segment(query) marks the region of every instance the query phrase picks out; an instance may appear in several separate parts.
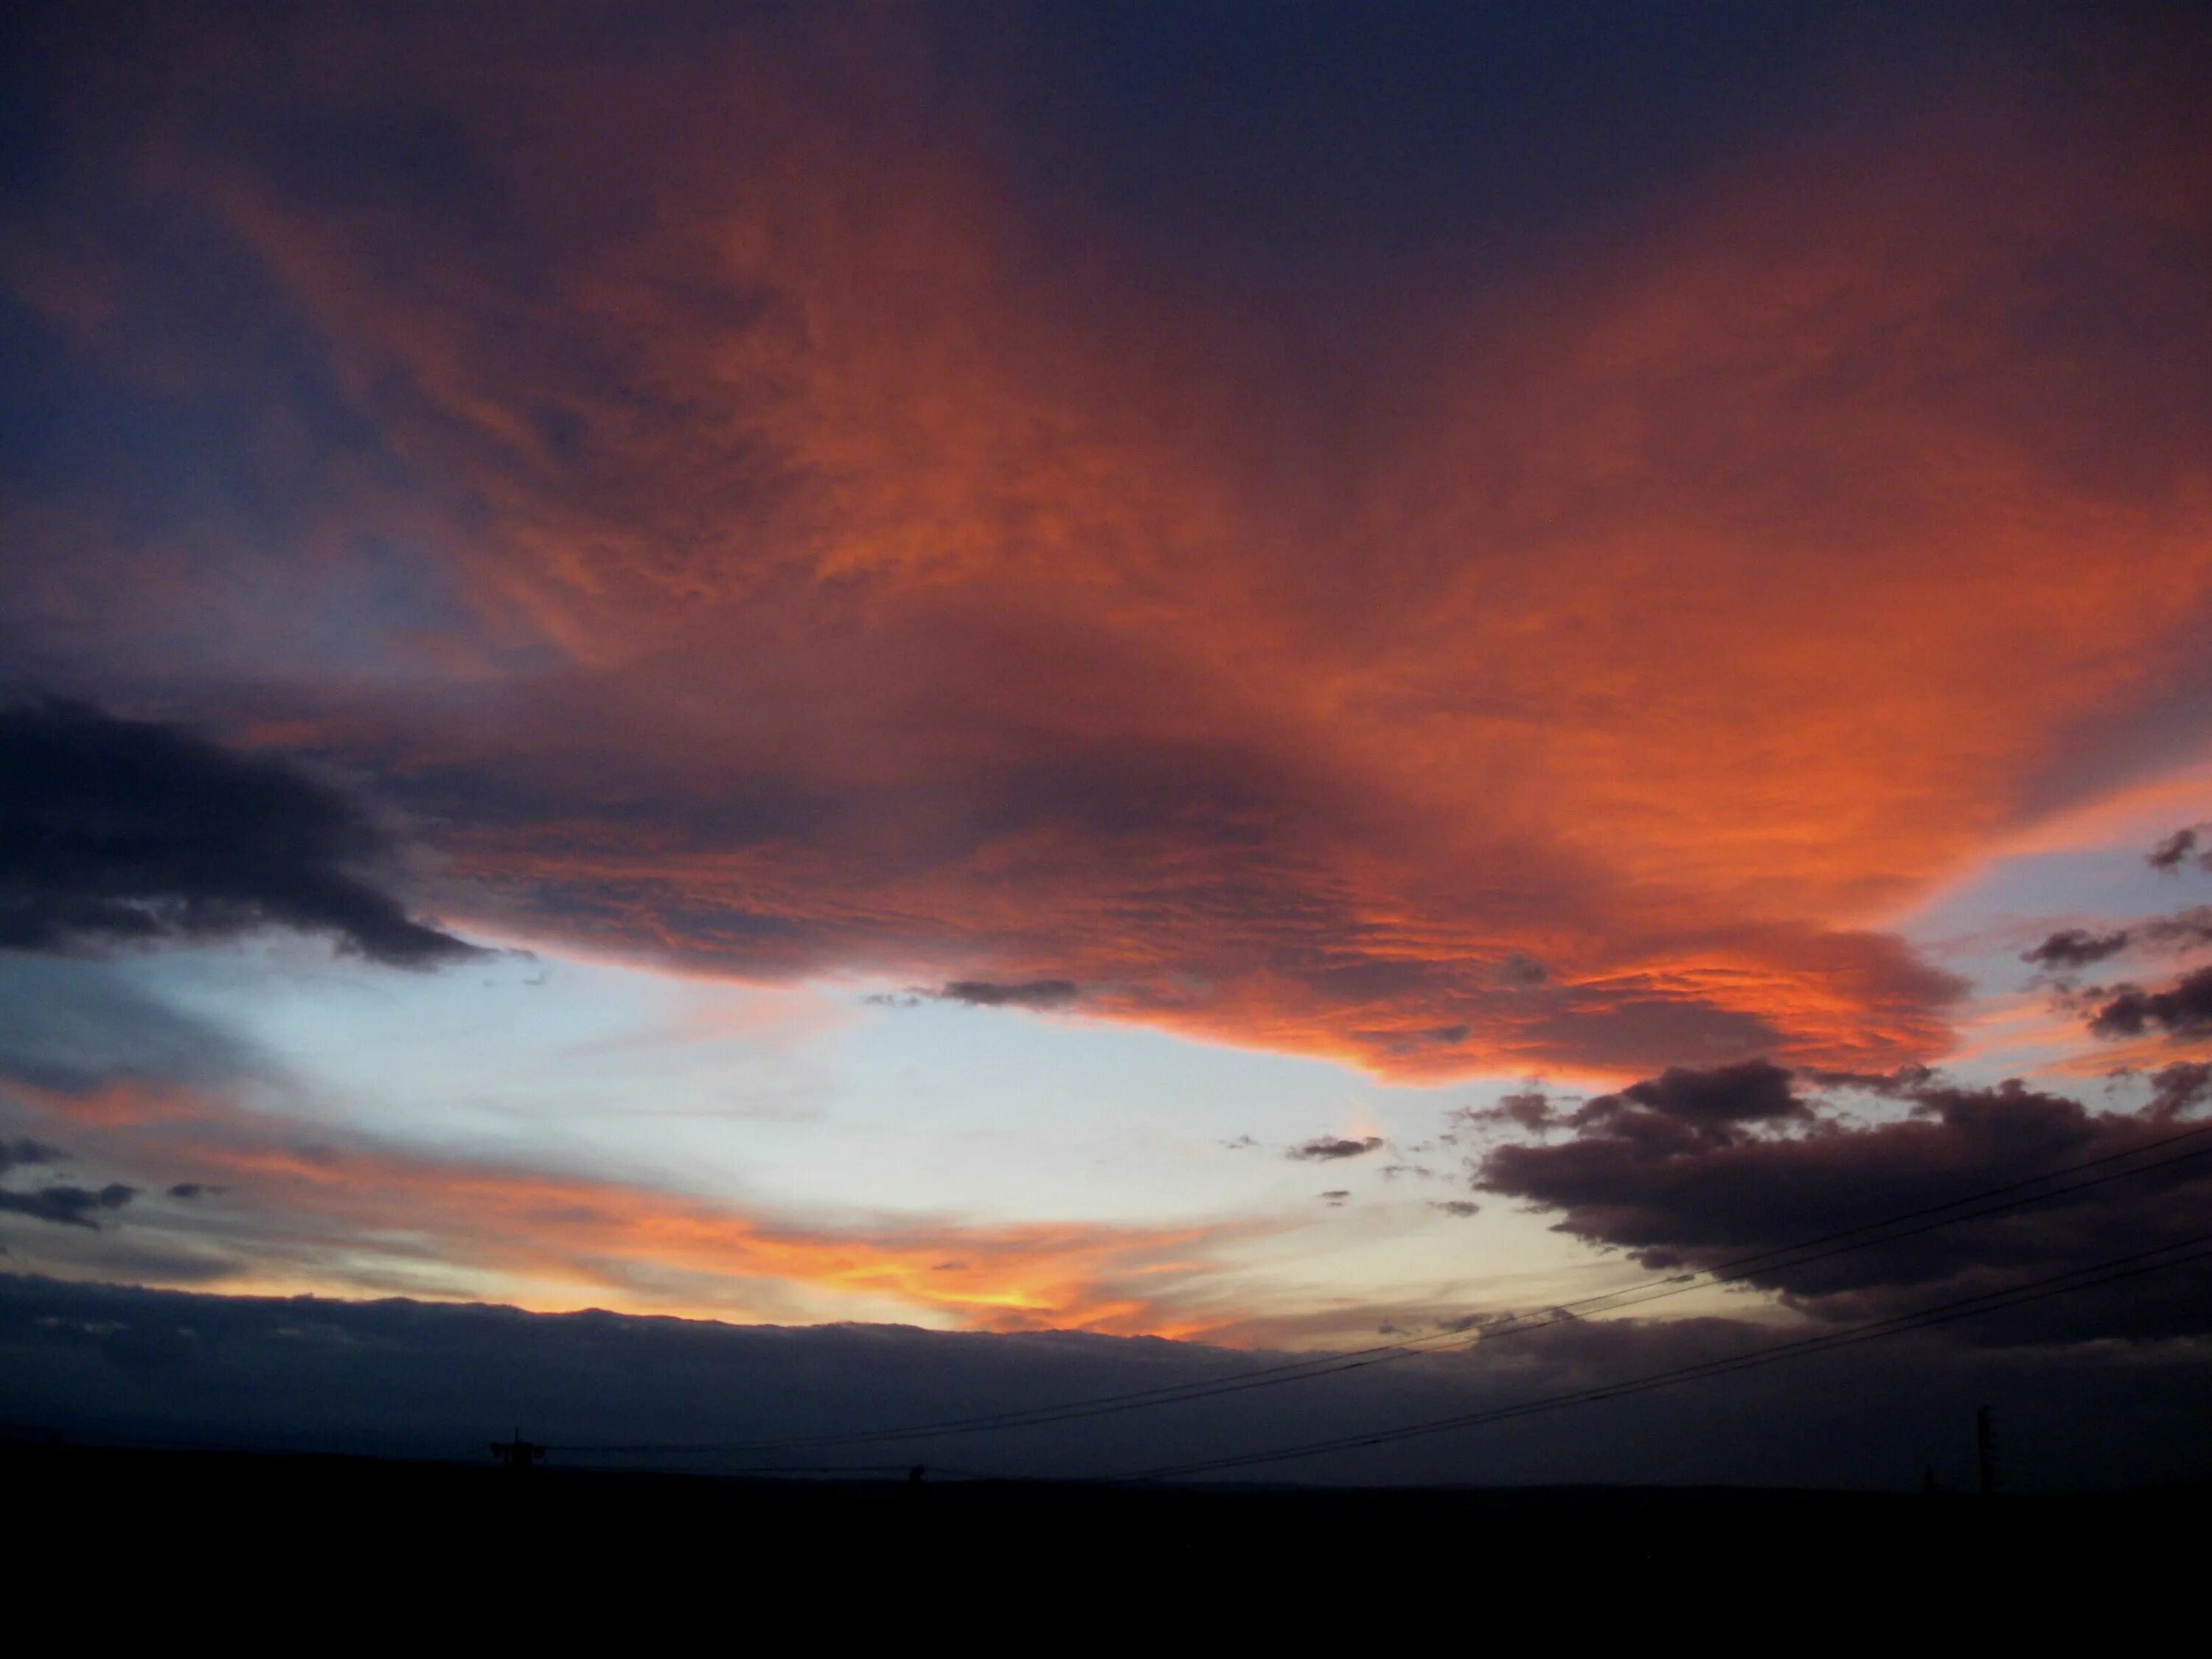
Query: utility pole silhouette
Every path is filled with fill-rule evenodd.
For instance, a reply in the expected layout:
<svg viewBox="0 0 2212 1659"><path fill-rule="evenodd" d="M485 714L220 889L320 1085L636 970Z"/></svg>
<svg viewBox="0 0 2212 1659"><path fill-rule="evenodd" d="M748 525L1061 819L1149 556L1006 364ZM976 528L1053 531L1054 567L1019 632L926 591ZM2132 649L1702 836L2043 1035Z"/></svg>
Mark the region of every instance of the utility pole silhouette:
<svg viewBox="0 0 2212 1659"><path fill-rule="evenodd" d="M1984 1498L1993 1497L1996 1487L1996 1449L1993 1413L1991 1407L1985 1404L1978 1407L1976 1414L1976 1437L1979 1494Z"/></svg>
<svg viewBox="0 0 2212 1659"><path fill-rule="evenodd" d="M518 1426L510 1443L490 1443L490 1452L504 1471L514 1474L526 1473L534 1463L544 1462L546 1447L523 1440Z"/></svg>

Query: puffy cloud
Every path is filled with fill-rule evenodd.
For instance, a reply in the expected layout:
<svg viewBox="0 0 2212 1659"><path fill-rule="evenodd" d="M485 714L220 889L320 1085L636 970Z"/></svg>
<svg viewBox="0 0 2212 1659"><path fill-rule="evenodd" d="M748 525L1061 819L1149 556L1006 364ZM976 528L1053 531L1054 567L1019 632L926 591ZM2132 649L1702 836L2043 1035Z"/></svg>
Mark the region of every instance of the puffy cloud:
<svg viewBox="0 0 2212 1659"><path fill-rule="evenodd" d="M2172 1120L2197 1103L2212 1098L2212 1061L2174 1061L2153 1074L2153 1094L2149 1109L2153 1116L2161 1121Z"/></svg>
<svg viewBox="0 0 2212 1659"><path fill-rule="evenodd" d="M2212 943L2212 906L2199 905L2164 916L2151 919L2138 925L2137 933L2143 938L2160 946L2184 949Z"/></svg>
<svg viewBox="0 0 2212 1659"><path fill-rule="evenodd" d="M410 919L398 902L356 872L388 848L368 819L343 796L275 759L234 754L170 726L113 718L83 704L50 701L0 708L0 950L40 951L223 938L273 925L326 934L344 949L381 963L416 967L477 954L460 939Z"/></svg>
<svg viewBox="0 0 2212 1659"><path fill-rule="evenodd" d="M2166 989L2149 992L2132 984L2120 986L2094 1013L2088 1027L2094 1035L2106 1038L2140 1037L2148 1032L2161 1030L2175 1037L2191 1037L2212 1034L2212 963L2185 975Z"/></svg>
<svg viewBox="0 0 2212 1659"><path fill-rule="evenodd" d="M2212 871L2212 846L2200 847L2202 833L2207 826L2194 826L2179 830L2159 842L2145 857L2152 868L2164 873L2176 873L2187 863L2193 861L2207 871Z"/></svg>
<svg viewBox="0 0 2212 1659"><path fill-rule="evenodd" d="M1806 1116L1808 1109L1794 1091L1790 1072L1766 1060L1755 1060L1705 1072L1671 1066L1658 1079L1638 1082L1614 1095L1599 1097L1577 1110L1571 1121L1579 1125L1602 1121L1640 1110L1711 1132L1721 1126L1773 1121Z"/></svg>
<svg viewBox="0 0 2212 1659"><path fill-rule="evenodd" d="M2124 929L2098 935L2079 927L2051 933L2040 944L2022 954L2021 960L2054 969L2067 970L2089 966L2124 951L2130 943L2130 933Z"/></svg>
<svg viewBox="0 0 2212 1659"><path fill-rule="evenodd" d="M1477 1163L1475 1186L1559 1212L1559 1230L1630 1252L1652 1269L1707 1266L1885 1220L2094 1160L2145 1153L2174 1133L2176 1119L2212 1097L2203 1066L2185 1063L2157 1074L2150 1111L2094 1113L2072 1099L2014 1084L1968 1090L1931 1079L1899 1085L1905 1116L1870 1122L1826 1112L1771 1069L1741 1067L1629 1091L1578 1115L1579 1133L1556 1145L1499 1145ZM2195 1237L2212 1192L2212 1158L2197 1158L2072 1194L1817 1261L1789 1256L1751 1268L1747 1279L1826 1318L1884 1314ZM2205 1333L2209 1316L2200 1285L2183 1273L2040 1304L1977 1327L2022 1339Z"/></svg>
<svg viewBox="0 0 2212 1659"><path fill-rule="evenodd" d="M2022 960L2063 974L2112 958L2141 945L2184 951L2212 942L2212 907L2197 906L2167 915L2152 918L2100 934L2077 927L2051 933L2040 944L2022 954Z"/></svg>
<svg viewBox="0 0 2212 1659"><path fill-rule="evenodd" d="M1568 1121L1568 1103L1535 1086L1507 1093L1488 1107L1455 1109L1447 1115L1450 1127L1442 1138L1446 1144L1459 1145L1463 1131L1487 1134L1516 1130L1541 1133Z"/></svg>

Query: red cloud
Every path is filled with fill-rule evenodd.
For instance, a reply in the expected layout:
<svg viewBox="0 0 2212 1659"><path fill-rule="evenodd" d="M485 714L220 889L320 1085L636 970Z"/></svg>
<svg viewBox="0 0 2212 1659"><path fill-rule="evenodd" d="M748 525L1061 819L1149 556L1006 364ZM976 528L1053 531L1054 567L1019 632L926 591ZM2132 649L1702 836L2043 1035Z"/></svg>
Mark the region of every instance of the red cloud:
<svg viewBox="0 0 2212 1659"><path fill-rule="evenodd" d="M2209 337L2192 283L2207 262L2205 124L2177 71L2097 42L2079 88L2059 100L1999 64L1880 131L1791 130L1751 163L1684 181L1587 259L1536 254L1463 284L1451 240L1357 267L1422 273L1377 289L1350 346L1298 331L1311 311L1255 277L1226 305L1098 234L1080 270L1056 262L1070 236L1007 180L1018 137L842 30L614 58L549 22L519 25L495 70L451 18L406 37L307 32L278 50L188 53L192 92L135 121L142 176L198 206L319 343L375 456L316 461L330 500L310 544L345 569L348 523L414 545L449 589L450 612L387 650L403 684L303 673L232 701L234 713L313 720L313 746L380 773L493 911L522 926L761 979L853 971L924 983L1073 984L1075 1011L1419 1077L1557 1064L1625 1073L1764 1054L1867 1069L1941 1053L1955 987L1880 924L2017 823L2155 765L2203 737L2212 566L2203 530L2212 424L2191 379Z"/></svg>

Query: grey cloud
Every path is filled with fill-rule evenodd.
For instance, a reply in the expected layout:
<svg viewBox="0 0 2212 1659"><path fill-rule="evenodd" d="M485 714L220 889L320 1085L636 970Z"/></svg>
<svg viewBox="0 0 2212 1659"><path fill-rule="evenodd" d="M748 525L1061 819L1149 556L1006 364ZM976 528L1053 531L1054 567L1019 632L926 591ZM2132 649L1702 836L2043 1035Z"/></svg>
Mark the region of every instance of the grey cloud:
<svg viewBox="0 0 2212 1659"><path fill-rule="evenodd" d="M426 966L479 954L475 946L408 916L399 902L362 873L391 851L387 839L356 805L333 789L276 760L229 751L175 726L113 717L85 704L51 700L0 708L0 949L46 953L223 939L275 926L326 935L344 950L389 965Z"/></svg>
<svg viewBox="0 0 2212 1659"><path fill-rule="evenodd" d="M3 1175L12 1169L20 1166L52 1164L66 1159L68 1154L62 1150L27 1137L21 1137L12 1140L0 1138L0 1175Z"/></svg>
<svg viewBox="0 0 2212 1659"><path fill-rule="evenodd" d="M975 1006L1012 1006L1038 1010L1065 1006L1073 1002L1079 995L1079 986L1068 980L1048 979L1014 983L1002 983L983 981L957 981L948 982L934 994L938 998Z"/></svg>
<svg viewBox="0 0 2212 1659"><path fill-rule="evenodd" d="M2142 945L2181 950L2212 943L2212 906L2197 906L2169 915L2148 919L2108 933L2098 933L2076 927L2051 933L2038 945L2022 954L2022 961L2062 973L2095 964Z"/></svg>
<svg viewBox="0 0 2212 1659"><path fill-rule="evenodd" d="M2212 963L2187 974L2165 990L2148 991L2131 984L2117 987L2089 1020L2091 1033L2104 1038L2133 1038L2160 1030L2178 1038L2212 1034Z"/></svg>
<svg viewBox="0 0 2212 1659"><path fill-rule="evenodd" d="M1574 1113L1570 1121L1578 1126L1603 1121L1639 1109L1679 1123L1707 1127L1775 1121L1807 1115L1807 1109L1793 1091L1790 1072L1768 1061L1757 1060L1707 1070L1671 1066L1658 1078L1639 1082L1614 1095L1595 1097Z"/></svg>
<svg viewBox="0 0 2212 1659"><path fill-rule="evenodd" d="M97 1212L119 1210L138 1194L137 1189L117 1182L94 1190L71 1185L53 1185L24 1194L0 1189L0 1211L55 1224L98 1231Z"/></svg>
<svg viewBox="0 0 2212 1659"><path fill-rule="evenodd" d="M1459 1145L1459 1130L1470 1130L1486 1133L1517 1128L1527 1132L1541 1133L1566 1122L1565 1103L1540 1089L1529 1088L1505 1095L1490 1107L1457 1109L1446 1115L1454 1129L1442 1137L1448 1144Z"/></svg>
<svg viewBox="0 0 2212 1659"><path fill-rule="evenodd" d="M2146 861L2153 868L2165 873L2177 873L2184 865L2193 860L2203 869L2212 872L2212 845L2207 845L2200 832L2211 826L2200 825L2179 830L2157 844L2146 856Z"/></svg>
<svg viewBox="0 0 2212 1659"><path fill-rule="evenodd" d="M1290 1148L1285 1154L1289 1159L1302 1161L1337 1161L1362 1157L1373 1153L1384 1145L1383 1138L1377 1136L1352 1139L1322 1136Z"/></svg>
<svg viewBox="0 0 2212 1659"><path fill-rule="evenodd" d="M2135 931L2139 936L2155 944L2182 948L2212 943L2212 906L2197 906L2165 917L2157 918L2138 924Z"/></svg>
<svg viewBox="0 0 2212 1659"><path fill-rule="evenodd" d="M0 1190L0 1213L9 1213L53 1224L98 1231L97 1212L120 1209L138 1194L135 1188L117 1182L96 1189L58 1182L28 1191ZM0 1139L0 1176L16 1168L51 1166L69 1161L68 1152L24 1136L11 1140Z"/></svg>
<svg viewBox="0 0 2212 1659"><path fill-rule="evenodd" d="M2199 1103L2212 1099L2212 1061L2199 1060L2172 1063L2153 1075L2153 1092L2149 1110L2154 1117L2163 1121L2176 1118Z"/></svg>
<svg viewBox="0 0 2212 1659"><path fill-rule="evenodd" d="M2073 927L2050 933L2039 945L2021 954L2022 961L2052 969L2065 970L2092 965L2124 951L2130 944L2130 933L2124 929L2104 934L2094 934L2083 928Z"/></svg>
<svg viewBox="0 0 2212 1659"><path fill-rule="evenodd" d="M1596 1243L1625 1249L1651 1270L1705 1266L1842 1231L2090 1161L2148 1150L2172 1133L2176 1119L2205 1103L2211 1072L2190 1065L2158 1073L2147 1112L2092 1112L2075 1101L2015 1084L1972 1090L1930 1080L1910 1090L1905 1118L1866 1125L1817 1110L1778 1067L1727 1069L1626 1090L1603 1109L1577 1114L1579 1133L1561 1144L1499 1146L1477 1165L1474 1186L1559 1212L1558 1229ZM1781 1261L1749 1276L1820 1316L1840 1319L1894 1312L1942 1294L1966 1294L2195 1236L2212 1195L2212 1158L2173 1164L2100 1188L1817 1261ZM1977 1328L2019 1340L2212 1333L2212 1304L2185 1273L2160 1276L2033 1306Z"/></svg>

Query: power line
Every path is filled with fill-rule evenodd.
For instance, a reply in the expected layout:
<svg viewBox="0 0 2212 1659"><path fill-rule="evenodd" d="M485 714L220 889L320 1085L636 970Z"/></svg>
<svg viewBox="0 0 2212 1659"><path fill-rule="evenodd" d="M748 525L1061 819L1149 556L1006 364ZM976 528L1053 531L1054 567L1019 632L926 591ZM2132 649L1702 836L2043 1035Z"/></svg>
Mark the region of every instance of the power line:
<svg viewBox="0 0 2212 1659"><path fill-rule="evenodd" d="M723 1442L556 1446L552 1449L578 1454L682 1455L792 1450L870 1444L1037 1426L1277 1386L1548 1328L1569 1319L1640 1306L1699 1288L1731 1284L2010 1211L2211 1155L2212 1145L2054 1188L2048 1183L2212 1135L2211 1123L2141 1145L1850 1228L1729 1259L1708 1268L1663 1277L1554 1306L1543 1313L1468 1329L1462 1326L1415 1334L1362 1349L1327 1353L1217 1378L893 1428Z"/></svg>
<svg viewBox="0 0 2212 1659"><path fill-rule="evenodd" d="M1161 1480L1375 1446L1662 1389L1858 1344L2211 1259L2212 1250L2195 1248L2212 1243L2209 1233L2017 1285L1817 1335L1774 1344L1751 1352L1683 1366L1628 1380L1386 1430L1243 1454L1232 1454L1112 1477L1119 1482Z"/></svg>

